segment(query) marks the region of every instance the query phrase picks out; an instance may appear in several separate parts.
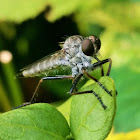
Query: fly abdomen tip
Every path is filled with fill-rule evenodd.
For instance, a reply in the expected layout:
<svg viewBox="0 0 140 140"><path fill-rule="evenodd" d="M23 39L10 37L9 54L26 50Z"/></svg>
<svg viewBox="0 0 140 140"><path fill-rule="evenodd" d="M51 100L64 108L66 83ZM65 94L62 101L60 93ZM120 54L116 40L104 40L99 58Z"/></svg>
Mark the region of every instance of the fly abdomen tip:
<svg viewBox="0 0 140 140"><path fill-rule="evenodd" d="M21 72L17 74L16 74L14 78L16 79L18 77L24 77L22 72Z"/></svg>

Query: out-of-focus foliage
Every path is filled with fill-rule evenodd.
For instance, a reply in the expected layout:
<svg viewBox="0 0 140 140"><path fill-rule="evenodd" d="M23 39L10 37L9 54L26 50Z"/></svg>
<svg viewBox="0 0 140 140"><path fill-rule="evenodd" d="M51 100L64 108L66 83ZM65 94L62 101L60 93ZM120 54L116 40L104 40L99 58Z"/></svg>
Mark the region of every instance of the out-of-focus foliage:
<svg viewBox="0 0 140 140"><path fill-rule="evenodd" d="M47 5L47 0L35 0L37 1L32 0L28 1L29 0L20 0L22 1L14 0L13 1L7 0L0 0L0 8L1 10L0 15L0 19L3 21L10 21L20 23L27 19L36 17L39 13L43 11Z"/></svg>
<svg viewBox="0 0 140 140"><path fill-rule="evenodd" d="M139 140L140 138L140 134L139 136L140 132L140 129L139 129L126 133L120 133L114 134L113 131L111 132L106 140L124 140L122 139L129 140Z"/></svg>
<svg viewBox="0 0 140 140"><path fill-rule="evenodd" d="M2 70L0 70L2 74L0 78L0 95L2 95L0 99L0 109L3 111L9 110L10 106L14 106L23 101L21 89L19 85L15 83L16 80L12 79L12 75L14 78L15 68L17 70L24 66L45 55L58 49L56 46L58 41L63 41L60 37L66 35L80 34L86 36L94 34L100 37L102 42L101 53L100 59L111 57L113 62L112 67L111 76L115 81L116 88L118 92L117 101L117 111L114 124L114 132L128 132L140 128L140 113L139 109L140 103L139 87L140 71L140 46L139 48L140 40L140 3L136 0L117 0L119 1L110 0L106 1L102 0L95 1L91 0L73 0L69 1L59 0L44 0L36 1L0 0L0 50L9 50L12 54L14 58L9 66L3 66L6 64L2 64ZM57 84L57 82L46 83L42 86L48 90L50 89L57 94L55 94L58 98L58 94L61 93L60 98L69 90L70 84L68 81L61 84ZM29 97L27 99L29 100L37 82L33 84L33 80L27 81L25 79L23 85L29 85L33 88L30 90L29 86L25 86L28 90L24 89ZM58 88L65 83L66 88ZM136 137L137 133L133 133L129 132ZM8 71L12 71L10 75ZM11 63L15 63L15 66Z"/></svg>

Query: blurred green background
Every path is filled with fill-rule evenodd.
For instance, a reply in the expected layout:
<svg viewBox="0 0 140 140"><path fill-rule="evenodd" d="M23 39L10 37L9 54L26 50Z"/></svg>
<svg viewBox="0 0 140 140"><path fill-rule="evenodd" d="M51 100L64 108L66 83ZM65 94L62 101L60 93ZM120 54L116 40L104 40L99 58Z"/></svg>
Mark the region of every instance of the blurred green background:
<svg viewBox="0 0 140 140"><path fill-rule="evenodd" d="M62 0L20 0L0 0L0 74L0 112L4 112L9 110L13 107L21 104L26 101L29 101L38 82L39 78L14 79L15 74L18 73L21 68L55 51L60 49L58 42L62 42L66 36L76 35L79 34L83 36L95 35L99 36L102 42L101 52L100 50L101 59L111 58L113 62L112 67L111 76L115 82L115 85L118 92L117 101L117 110L114 125L115 132L128 132L140 128L140 74L140 46L139 48L140 40L140 4L138 0L120 0L116 1L112 0L72 0L68 1ZM59 81L59 85L56 81L48 81L42 84L38 101L43 102L52 102L67 98L70 96L65 93L69 90L71 81ZM61 88L65 83L65 87Z"/></svg>

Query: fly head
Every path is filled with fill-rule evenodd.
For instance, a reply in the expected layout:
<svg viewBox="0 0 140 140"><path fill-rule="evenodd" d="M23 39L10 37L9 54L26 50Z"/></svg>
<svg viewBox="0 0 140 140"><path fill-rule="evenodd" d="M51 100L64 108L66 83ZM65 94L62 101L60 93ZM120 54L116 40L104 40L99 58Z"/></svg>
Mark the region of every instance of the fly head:
<svg viewBox="0 0 140 140"><path fill-rule="evenodd" d="M95 36L89 36L89 37L84 39L82 42L82 50L84 54L88 56L92 56L96 54L100 49L101 45L101 42L99 38Z"/></svg>

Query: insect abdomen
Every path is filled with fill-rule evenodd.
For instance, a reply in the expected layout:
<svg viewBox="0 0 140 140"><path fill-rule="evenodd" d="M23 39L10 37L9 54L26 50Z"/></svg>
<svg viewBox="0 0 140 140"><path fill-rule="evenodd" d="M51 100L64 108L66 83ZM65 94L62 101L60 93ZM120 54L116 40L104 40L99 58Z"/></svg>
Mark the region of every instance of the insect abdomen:
<svg viewBox="0 0 140 140"><path fill-rule="evenodd" d="M46 73L46 72L56 68L57 67L63 65L67 65L67 61L64 59L64 55L61 53L57 53L53 55L52 55L49 57L37 63L35 63L28 67L24 69L23 70L22 72L18 74L19 76L28 77L33 77L38 76L42 74Z"/></svg>

